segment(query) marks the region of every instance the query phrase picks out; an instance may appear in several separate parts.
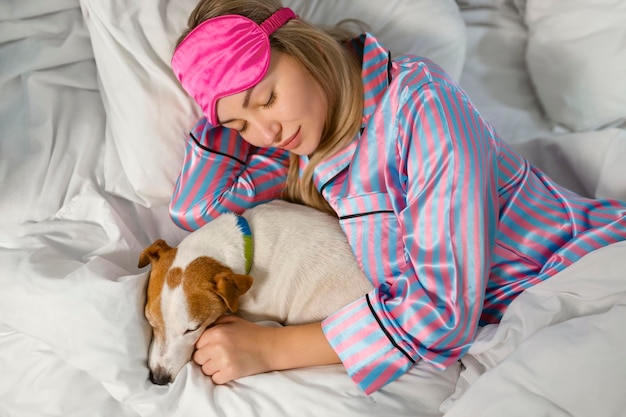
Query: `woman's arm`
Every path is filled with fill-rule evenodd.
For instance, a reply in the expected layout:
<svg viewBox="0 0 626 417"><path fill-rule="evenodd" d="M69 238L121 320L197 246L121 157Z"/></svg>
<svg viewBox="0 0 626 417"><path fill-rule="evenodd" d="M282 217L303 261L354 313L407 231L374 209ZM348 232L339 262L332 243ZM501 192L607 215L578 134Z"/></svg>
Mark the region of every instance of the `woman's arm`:
<svg viewBox="0 0 626 417"><path fill-rule="evenodd" d="M319 322L303 325L281 327L265 326L253 323L235 316L223 316L202 334L196 346L197 350L193 357L194 362L201 366L203 373L211 377L214 383L221 384L246 376L271 371L340 363L339 359L328 343L323 333Z"/></svg>
<svg viewBox="0 0 626 417"><path fill-rule="evenodd" d="M203 117L191 131L186 150L182 169L176 184L170 207L170 214L175 223L186 230L195 230L227 210L239 213L250 207L280 197L286 181L289 161L288 152L274 148L257 148L250 145L241 138L236 131L210 125Z"/></svg>

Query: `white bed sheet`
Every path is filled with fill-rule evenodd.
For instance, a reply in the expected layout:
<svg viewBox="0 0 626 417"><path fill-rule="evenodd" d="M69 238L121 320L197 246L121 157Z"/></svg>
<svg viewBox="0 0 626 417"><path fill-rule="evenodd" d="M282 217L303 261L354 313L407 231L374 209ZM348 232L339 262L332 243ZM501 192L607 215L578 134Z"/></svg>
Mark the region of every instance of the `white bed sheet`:
<svg viewBox="0 0 626 417"><path fill-rule="evenodd" d="M186 234L170 222L165 204L146 206L105 191L104 174L105 126L107 122L88 32L77 0L40 1L5 1L0 8L0 417L53 416L273 416L284 415L365 416L588 415L618 416L625 415L626 361L621 357L626 340L626 244L616 244L593 253L549 281L526 292L511 305L501 325L481 328L477 341L461 363L441 373L421 363L403 377L368 398L356 388L339 365L264 374L246 378L224 386L215 386L192 364L187 365L171 387L153 386L147 379L146 355L151 332L142 314L146 275L135 267L140 249L158 237L176 243ZM477 0L461 10L467 25L468 54L460 81L502 135L560 181L585 194L626 199L626 134L623 128L573 133L555 130L542 113L523 63L525 29L511 2Z"/></svg>

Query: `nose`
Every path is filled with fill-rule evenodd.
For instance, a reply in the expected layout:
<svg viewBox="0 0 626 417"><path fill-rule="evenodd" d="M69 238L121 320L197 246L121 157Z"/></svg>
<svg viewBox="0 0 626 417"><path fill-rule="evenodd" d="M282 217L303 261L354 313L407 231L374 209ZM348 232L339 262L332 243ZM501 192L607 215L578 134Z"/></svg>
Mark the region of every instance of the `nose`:
<svg viewBox="0 0 626 417"><path fill-rule="evenodd" d="M165 385L171 382L173 378L163 367L159 366L154 370L150 369L150 379L152 383L159 385Z"/></svg>
<svg viewBox="0 0 626 417"><path fill-rule="evenodd" d="M262 145L268 147L273 146L279 143L281 139L280 135L281 131L281 127L280 123L274 120L262 118L259 117L256 121L257 132L257 136Z"/></svg>

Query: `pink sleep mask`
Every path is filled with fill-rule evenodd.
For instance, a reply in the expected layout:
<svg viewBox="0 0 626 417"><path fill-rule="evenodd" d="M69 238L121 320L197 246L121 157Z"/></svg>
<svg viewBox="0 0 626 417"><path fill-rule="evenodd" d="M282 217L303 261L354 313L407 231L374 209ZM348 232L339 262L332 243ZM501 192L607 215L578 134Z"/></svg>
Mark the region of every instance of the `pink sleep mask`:
<svg viewBox="0 0 626 417"><path fill-rule="evenodd" d="M216 109L216 103L220 98L242 92L256 85L266 74L270 61L270 44L269 35L291 19L296 18L295 12L288 8L280 8L260 25L245 17L238 15L225 15L206 20L191 31L178 46L174 52L171 63L173 71L183 87L196 101L200 106L209 123L215 126L219 124Z"/></svg>

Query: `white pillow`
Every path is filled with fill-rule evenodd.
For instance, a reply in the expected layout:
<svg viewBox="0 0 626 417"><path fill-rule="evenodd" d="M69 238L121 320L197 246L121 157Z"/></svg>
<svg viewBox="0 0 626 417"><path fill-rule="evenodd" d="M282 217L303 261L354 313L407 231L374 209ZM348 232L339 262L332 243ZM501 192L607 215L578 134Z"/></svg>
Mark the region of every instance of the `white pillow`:
<svg viewBox="0 0 626 417"><path fill-rule="evenodd" d="M538 167L559 184L582 195L595 198L610 198L626 201L626 164L624 164L624 155L626 155L626 129L614 128L607 128L596 131L586 132L578 132L538 138L513 144L515 148L531 162Z"/></svg>
<svg viewBox="0 0 626 417"><path fill-rule="evenodd" d="M529 72L545 111L553 121L572 130L589 130L617 124L626 119L626 2L619 0L517 0L516 4L522 9L525 3L525 20L529 30L528 46L526 57Z"/></svg>
<svg viewBox="0 0 626 417"><path fill-rule="evenodd" d="M107 116L104 177L106 190L146 206L168 203L181 167L187 133L201 116L199 108L181 88L170 70L170 58L176 40L186 25L188 15L199 0L137 2L129 0L79 0L92 41L104 106ZM419 54L431 58L458 79L465 57L465 27L454 0L393 0L383 3L376 0L359 1L345 0L288 0L283 3L291 7L304 19L331 25L344 18L357 18L365 22L396 55L403 53Z"/></svg>
<svg viewBox="0 0 626 417"><path fill-rule="evenodd" d="M292 8L303 18L317 24L331 26L347 18L357 19L369 25L372 32L391 50L392 56L408 53L428 57L440 65L455 79L459 79L465 58L466 45L465 24L455 1L445 0L388 0L384 2L370 0L366 1L342 0L283 0L283 4Z"/></svg>
<svg viewBox="0 0 626 417"><path fill-rule="evenodd" d="M97 66L101 93L107 117L106 125L104 175L105 189L112 193L147 206L169 201L181 166L184 152L184 138L201 113L197 106L178 85L169 65L173 45L178 35L186 27L187 18L197 0L142 2L126 0L101 1L97 0L81 0L81 6L90 35Z"/></svg>

